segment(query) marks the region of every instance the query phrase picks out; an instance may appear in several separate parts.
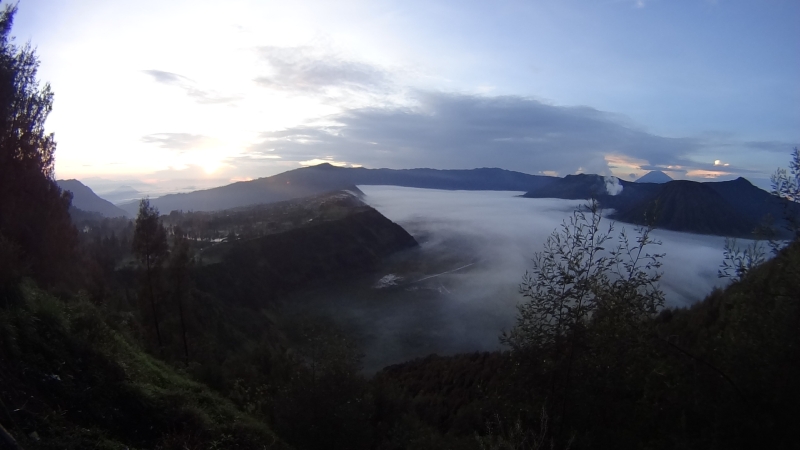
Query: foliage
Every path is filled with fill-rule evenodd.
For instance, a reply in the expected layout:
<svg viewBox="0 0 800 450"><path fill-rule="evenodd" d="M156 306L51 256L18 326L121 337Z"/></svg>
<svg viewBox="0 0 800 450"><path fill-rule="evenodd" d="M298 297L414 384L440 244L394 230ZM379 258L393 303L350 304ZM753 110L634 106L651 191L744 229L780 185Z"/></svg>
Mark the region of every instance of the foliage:
<svg viewBox="0 0 800 450"><path fill-rule="evenodd" d="M748 244L744 247L738 246L735 238L726 238L724 245L723 261L718 271L718 277L723 278L728 278L734 281L739 281L749 272L762 264L766 259L766 251L762 242L758 240Z"/></svg>
<svg viewBox="0 0 800 450"><path fill-rule="evenodd" d="M723 261L718 272L719 278L728 278L734 281L741 281L746 274L765 262L767 255L762 239L766 239L775 254L787 243L776 239L777 233L770 217L768 223L762 223L754 232L756 240L743 247L738 245L736 239L730 238L725 239ZM785 225L795 239L800 238L800 219L790 207L792 203L800 204L800 150L795 148L789 165L789 169L779 168L771 177L773 195L792 202L785 204L784 216L786 220Z"/></svg>
<svg viewBox="0 0 800 450"><path fill-rule="evenodd" d="M612 317L630 322L639 321L654 314L663 306L664 297L658 285L662 254L646 252L648 245L661 243L651 238L651 228L640 228L635 243L631 242L624 230L620 233L616 247L606 249L614 231L613 222L605 229L601 228L602 215L597 202L593 202L578 209L545 242L543 251L536 253L533 259L533 269L525 274L519 292L529 300L519 306L517 324L511 332L502 336L500 340L517 350L532 347L548 347L560 352L565 341L573 338L594 317Z"/></svg>
<svg viewBox="0 0 800 450"><path fill-rule="evenodd" d="M0 397L8 410L0 410L0 418L26 449L163 448L185 448L170 444L182 439L184 443L201 442L204 449L209 442L226 442L221 448L257 449L286 447L266 426L240 411L229 401L166 364L147 354L131 342L129 326L83 298L77 296L65 304L32 284L22 285L23 301L17 307L0 311ZM29 437L35 430L38 440Z"/></svg>
<svg viewBox="0 0 800 450"><path fill-rule="evenodd" d="M265 384L238 383L232 397L242 404L245 410L256 412L271 424L281 436L298 449L350 449L369 448L372 441L371 419L372 407L367 381L359 374L361 355L353 342L333 325L323 320L310 317L294 318L287 326L288 342L292 351L272 359L272 371L260 380Z"/></svg>
<svg viewBox="0 0 800 450"><path fill-rule="evenodd" d="M785 199L795 202L800 202L800 151L796 146L792 154L792 159L789 165L789 170L780 167L771 177L773 194Z"/></svg>
<svg viewBox="0 0 800 450"><path fill-rule="evenodd" d="M160 220L158 210L151 206L148 199L141 199L132 242L133 253L137 258L144 272L142 280L142 292L149 301L159 349L163 351L163 342L159 324L158 297L162 273L161 268L168 254L168 247L165 228Z"/></svg>
<svg viewBox="0 0 800 450"><path fill-rule="evenodd" d="M133 251L142 266L148 270L152 268L158 268L163 264L165 259L168 254L168 248L166 231L160 219L158 209L150 205L149 199L142 199L140 203L138 214L136 219L132 245Z"/></svg>
<svg viewBox="0 0 800 450"><path fill-rule="evenodd" d="M13 270L0 273L0 282L12 283L20 276L31 275L48 284L68 282L69 262L73 260L77 234L70 223L68 211L71 195L61 191L53 179L55 142L53 134L45 133L44 124L52 108L53 95L49 85L40 86L36 77L39 63L33 48L28 44L21 46L15 45L10 34L17 5L6 5L0 13L0 206L0 243L0 258L15 261Z"/></svg>
<svg viewBox="0 0 800 450"><path fill-rule="evenodd" d="M481 450L548 450L546 449L555 450L556 446L553 440L547 441L549 423L546 409L543 408L538 426L539 432L533 432L534 427L527 427L523 425L520 419L515 420L510 426L506 425L499 416L495 416L494 420L488 424L488 432L485 436L475 435ZM566 450L570 448L573 441L569 440L564 448Z"/></svg>
<svg viewBox="0 0 800 450"><path fill-rule="evenodd" d="M795 203L800 203L800 151L796 146L793 151L788 171L784 168L780 168L771 176L772 188L772 193L777 196ZM787 219L789 223L789 227L795 239L800 238L800 218L786 210Z"/></svg>

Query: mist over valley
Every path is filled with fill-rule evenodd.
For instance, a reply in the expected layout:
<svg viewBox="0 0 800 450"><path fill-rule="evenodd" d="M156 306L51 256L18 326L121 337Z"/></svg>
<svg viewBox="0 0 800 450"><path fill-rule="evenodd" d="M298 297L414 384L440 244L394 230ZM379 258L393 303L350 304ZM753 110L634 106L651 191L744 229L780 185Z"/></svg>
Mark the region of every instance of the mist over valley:
<svg viewBox="0 0 800 450"><path fill-rule="evenodd" d="M396 254L382 263L375 271L364 276L293 295L285 302L293 312L329 314L358 337L365 349L364 371L371 373L387 365L434 353L441 355L500 349L499 334L513 327L518 303L523 300L518 287L534 253L540 251L545 240L575 209L585 204L586 200L536 199L520 197L524 192L502 191L461 191L361 185L362 200L405 229L418 241L419 247ZM648 250L665 254L661 286L665 293L668 306L687 306L701 299L715 287L727 283L717 277L717 269L722 260L724 241L722 237L657 230L653 235L663 243ZM625 229L631 238L635 237L635 225L616 222L615 233ZM606 225L614 221L605 218Z"/></svg>

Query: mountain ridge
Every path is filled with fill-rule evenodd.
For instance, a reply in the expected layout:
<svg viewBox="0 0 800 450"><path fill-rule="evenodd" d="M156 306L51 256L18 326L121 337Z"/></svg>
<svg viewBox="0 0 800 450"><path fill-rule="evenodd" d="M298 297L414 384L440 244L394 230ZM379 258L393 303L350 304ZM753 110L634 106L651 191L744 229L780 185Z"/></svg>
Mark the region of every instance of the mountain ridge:
<svg viewBox="0 0 800 450"><path fill-rule="evenodd" d="M58 185L62 190L69 191L73 194L72 205L74 207L87 212L96 212L106 217L112 218L115 217L127 217L130 215L128 211L122 209L105 199L97 195L92 189L75 179L66 179L64 180L57 180Z"/></svg>
<svg viewBox="0 0 800 450"><path fill-rule="evenodd" d="M604 208L613 209L612 219L639 225L653 225L657 228L694 233L754 238L754 233L761 224L774 220L778 235L784 235L785 214L800 214L800 206L777 197L755 186L747 180L741 177L735 180L718 182L699 182L687 180L675 180L665 183L639 183L619 180L623 190L616 195L610 195L605 187L605 177L598 175L574 175L558 179L543 189L527 192L523 197L534 198L550 198L559 193L555 198L574 199L596 198Z"/></svg>
<svg viewBox="0 0 800 450"><path fill-rule="evenodd" d="M389 185L419 188L454 190L493 190L522 191L527 198L598 199L604 208L614 209L613 219L636 224L645 224L645 212L650 211L656 227L696 233L750 237L757 226L772 217L780 228L786 222L783 218L787 207L790 213L799 213L798 208L762 190L743 178L720 182L699 182L676 179L665 183L632 182L594 174L568 175L562 178L528 174L496 168L479 168L467 170L344 168L325 163L320 165L296 169L271 176L183 194L172 194L150 200L164 215L174 210L193 211L213 211L295 199L343 189L355 190L357 185ZM131 214L135 214L138 201L119 205ZM655 204L661 209L658 214L652 214ZM609 193L609 185L613 186L614 196Z"/></svg>
<svg viewBox="0 0 800 450"><path fill-rule="evenodd" d="M149 200L164 214L174 210L212 211L256 204L289 200L336 190L351 189L356 185L390 185L421 188L453 190L506 190L523 192L543 186L550 182L554 177L527 174L496 168L482 168L466 170L416 169L390 169L344 168L325 163L319 165L301 168L254 180L238 182L214 188L179 194L171 194ZM135 201L118 205L130 213L134 213L138 205Z"/></svg>

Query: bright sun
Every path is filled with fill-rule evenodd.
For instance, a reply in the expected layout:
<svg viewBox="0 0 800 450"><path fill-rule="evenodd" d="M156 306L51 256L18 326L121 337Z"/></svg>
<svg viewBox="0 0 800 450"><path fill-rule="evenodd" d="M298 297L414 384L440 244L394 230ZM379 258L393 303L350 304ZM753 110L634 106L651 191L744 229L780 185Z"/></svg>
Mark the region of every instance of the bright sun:
<svg viewBox="0 0 800 450"><path fill-rule="evenodd" d="M198 164L204 170L206 174L212 174L222 166L222 162L218 160L208 160L206 161L202 161Z"/></svg>
<svg viewBox="0 0 800 450"><path fill-rule="evenodd" d="M199 166L207 174L211 174L220 169L223 165L224 155L220 154L223 152L205 151L200 151L184 162L185 164Z"/></svg>

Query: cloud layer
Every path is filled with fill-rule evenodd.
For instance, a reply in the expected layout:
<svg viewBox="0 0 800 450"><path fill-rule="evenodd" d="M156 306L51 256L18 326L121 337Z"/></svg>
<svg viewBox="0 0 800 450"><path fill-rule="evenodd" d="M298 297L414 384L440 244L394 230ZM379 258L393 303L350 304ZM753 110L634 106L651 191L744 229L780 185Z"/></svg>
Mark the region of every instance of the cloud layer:
<svg viewBox="0 0 800 450"><path fill-rule="evenodd" d="M387 186L361 186L367 202L411 233L421 244L420 248L391 260L380 270L361 282L349 282L342 286L327 286L315 295L288 302L303 310L312 302L315 309L328 310L350 328L356 328L364 337L367 370L376 370L386 365L434 353L442 354L499 349L498 335L514 325L517 303L523 300L517 291L522 275L531 268L530 260L550 235L580 202L551 199L529 199L517 197L513 192L469 192L428 190ZM725 283L715 275L722 258L723 238L656 230L655 236L664 244L651 250L665 253L662 286L670 306L686 306L702 298L714 287ZM375 285L384 277L395 278L397 287L375 290ZM616 231L626 228L630 237L634 236L632 225L617 224Z"/></svg>
<svg viewBox="0 0 800 450"><path fill-rule="evenodd" d="M256 48L256 55L269 69L252 80L260 89L322 102L339 111L334 114L309 120L302 124L260 134L260 140L224 161L243 176L254 177L274 174L278 171L325 161L338 164L368 167L466 169L481 167L497 167L530 173L560 176L582 172L636 179L652 169L664 171L674 178L704 179L731 178L744 175L763 187L768 176L764 168L753 168L742 164L751 154L785 152L793 146L789 143L774 141L741 141L731 135L711 134L689 137L667 137L650 132L626 117L587 106L558 106L534 98L515 95L491 96L466 93L410 89L399 84L395 76L377 66L349 59L321 47L286 47L264 46ZM192 79L170 72L148 69L147 73L160 83L178 87L200 103L227 103L239 100L198 88ZM176 132L146 135L142 141L181 150L204 143L201 135Z"/></svg>
<svg viewBox="0 0 800 450"><path fill-rule="evenodd" d="M361 91L374 91L389 88L390 76L384 71L372 65L348 60L332 54L323 54L311 47L295 47L291 48L266 46L258 48L258 54L272 69L272 74L256 77L255 82L263 87L288 91L296 91L309 94L329 94L334 90Z"/></svg>
<svg viewBox="0 0 800 450"><path fill-rule="evenodd" d="M672 164L699 147L697 141L656 136L629 124L619 116L587 107L569 107L555 106L533 99L515 96L495 97L435 92L416 92L416 107L396 108L363 108L346 111L328 118L334 125L302 126L262 134L263 142L253 147L254 152L269 150L291 160L307 160L322 156L372 167L410 168L415 167L454 168L499 167L534 173L557 173L563 175L579 171L609 174L608 154L634 155L653 164Z"/></svg>

